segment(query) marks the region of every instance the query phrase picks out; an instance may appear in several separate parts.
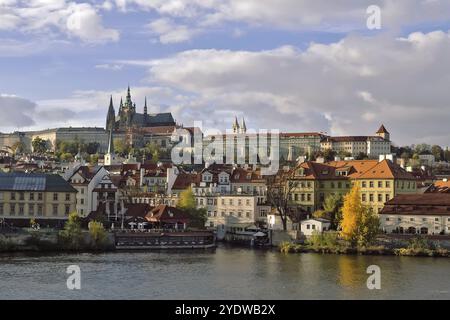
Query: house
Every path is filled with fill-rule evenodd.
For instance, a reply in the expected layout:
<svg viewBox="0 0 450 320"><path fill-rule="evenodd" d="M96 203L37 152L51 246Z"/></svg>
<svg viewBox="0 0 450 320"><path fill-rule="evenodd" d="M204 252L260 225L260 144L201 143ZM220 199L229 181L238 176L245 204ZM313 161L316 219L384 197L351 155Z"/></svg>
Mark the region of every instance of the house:
<svg viewBox="0 0 450 320"><path fill-rule="evenodd" d="M417 179L403 168L387 159L379 160L362 160L334 161L323 163L309 161L301 163L295 170L291 179L294 184L291 194L290 206L298 206L309 213L311 213L322 208L325 200L328 196L344 195L349 192L354 183L358 183L361 189L362 202L377 213L381 210L385 202L393 198L395 195L409 193L411 194L418 193L417 184Z"/></svg>
<svg viewBox="0 0 450 320"><path fill-rule="evenodd" d="M187 212L184 211L175 207L171 207L166 205L159 205L152 209L145 217L148 222L154 227L162 228L175 229L186 229L186 228L190 221L190 218Z"/></svg>
<svg viewBox="0 0 450 320"><path fill-rule="evenodd" d="M382 229L387 233L410 234L450 234L450 193L439 193L407 194L398 195L386 203L380 214L380 224Z"/></svg>
<svg viewBox="0 0 450 320"><path fill-rule="evenodd" d="M329 220L321 218L313 218L301 221L300 225L300 229L301 233L305 236L311 236L315 232L321 233L325 231L329 230L331 224Z"/></svg>
<svg viewBox="0 0 450 320"><path fill-rule="evenodd" d="M75 211L76 207L76 198L77 190L73 187L59 175L54 175L23 173L0 173L0 219L8 224L21 227L29 227L30 223L30 219L34 219L42 226L62 227L67 219L70 213Z"/></svg>
<svg viewBox="0 0 450 320"><path fill-rule="evenodd" d="M110 173L103 167L92 167L79 165L66 172L66 180L78 191L77 196L77 201L76 210L82 218L86 217L92 212L97 212L100 205L105 204L105 214L109 220L118 220L120 212L119 195L118 187L112 180Z"/></svg>

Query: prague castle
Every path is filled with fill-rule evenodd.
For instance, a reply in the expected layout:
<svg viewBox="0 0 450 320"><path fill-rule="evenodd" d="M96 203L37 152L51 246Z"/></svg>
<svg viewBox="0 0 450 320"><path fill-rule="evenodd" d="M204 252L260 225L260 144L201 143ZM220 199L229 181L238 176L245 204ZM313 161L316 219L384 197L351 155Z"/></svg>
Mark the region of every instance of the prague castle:
<svg viewBox="0 0 450 320"><path fill-rule="evenodd" d="M111 98L106 121L106 130L121 131L126 131L132 129L141 129L155 127L160 127L167 126L165 127L175 126L175 122L171 113L166 113L148 114L147 98L143 108L143 113L137 113L136 108L136 104L132 102L130 87L128 87L127 95L124 103L122 98L121 100L118 114L117 116L113 104L113 99Z"/></svg>

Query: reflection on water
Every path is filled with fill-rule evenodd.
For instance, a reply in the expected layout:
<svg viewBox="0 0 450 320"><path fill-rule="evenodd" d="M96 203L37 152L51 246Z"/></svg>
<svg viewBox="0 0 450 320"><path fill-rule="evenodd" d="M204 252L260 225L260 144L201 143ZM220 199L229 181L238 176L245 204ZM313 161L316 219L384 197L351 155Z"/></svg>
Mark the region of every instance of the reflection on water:
<svg viewBox="0 0 450 320"><path fill-rule="evenodd" d="M0 255L0 299L154 299L360 299L450 299L450 285L447 274L450 269L450 259L417 258L401 257L328 255L312 254L282 254L276 251L253 250L242 248L219 247L215 252L125 252L102 254L38 255ZM79 265L82 272L82 289L78 291L69 291L66 287L66 267L73 264ZM380 265L382 290L368 290L366 286L368 275L366 271L368 265Z"/></svg>

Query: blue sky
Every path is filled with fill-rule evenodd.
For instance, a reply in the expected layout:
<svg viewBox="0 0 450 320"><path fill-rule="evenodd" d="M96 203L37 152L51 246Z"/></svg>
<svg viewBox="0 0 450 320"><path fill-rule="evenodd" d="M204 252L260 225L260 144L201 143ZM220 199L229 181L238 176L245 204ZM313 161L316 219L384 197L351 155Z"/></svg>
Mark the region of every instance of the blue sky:
<svg viewBox="0 0 450 320"><path fill-rule="evenodd" d="M104 126L109 95L113 95L116 108L129 83L138 108L142 108L144 97L148 97L152 112L171 111L178 122L190 125L196 120L203 121L205 127L228 129L234 116L245 117L249 127L288 131L323 131L332 134L373 134L382 122L388 127L395 143L408 144L426 142L447 145L449 136L446 125L450 120L449 104L450 56L450 1L392 0L369 1L361 0L331 1L319 0L203 0L79 0L0 0L0 109L4 115L0 121L0 132L37 129L62 126ZM368 30L366 9L373 3L381 8L382 30Z"/></svg>

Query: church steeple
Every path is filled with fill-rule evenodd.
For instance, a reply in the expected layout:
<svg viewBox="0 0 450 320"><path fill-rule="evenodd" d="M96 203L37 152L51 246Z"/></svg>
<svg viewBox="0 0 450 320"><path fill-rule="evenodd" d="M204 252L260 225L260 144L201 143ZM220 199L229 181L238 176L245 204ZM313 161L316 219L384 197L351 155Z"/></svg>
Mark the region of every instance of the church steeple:
<svg viewBox="0 0 450 320"><path fill-rule="evenodd" d="M149 114L148 113L147 102L147 98L145 97L144 112L145 115Z"/></svg>
<svg viewBox="0 0 450 320"><path fill-rule="evenodd" d="M241 129L241 133L246 133L247 128L246 127L245 119L243 117L242 119L242 123L240 129Z"/></svg>
<svg viewBox="0 0 450 320"><path fill-rule="evenodd" d="M239 133L240 128L237 117L235 115L235 119L232 126L233 133Z"/></svg>
<svg viewBox="0 0 450 320"><path fill-rule="evenodd" d="M115 109L114 109L112 96L111 95L109 107L107 115L106 126L106 130L109 130L114 129L115 123Z"/></svg>
<svg viewBox="0 0 450 320"><path fill-rule="evenodd" d="M108 151L106 155L105 153L104 160L104 165L109 166L114 164L116 158L115 154L114 145L113 130L110 130L109 132L109 136Z"/></svg>

